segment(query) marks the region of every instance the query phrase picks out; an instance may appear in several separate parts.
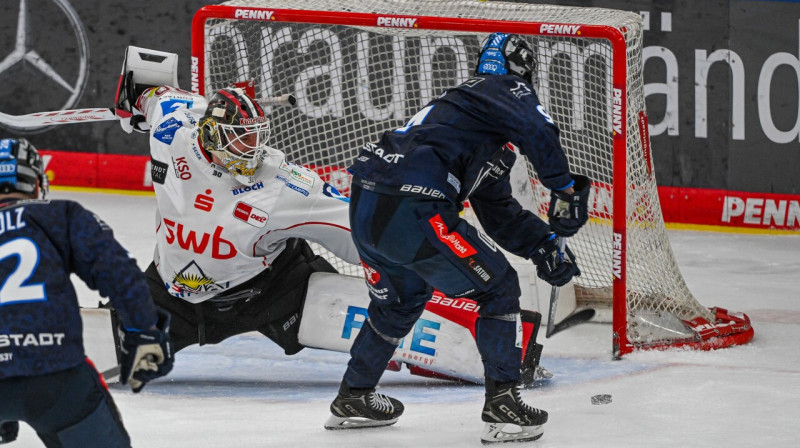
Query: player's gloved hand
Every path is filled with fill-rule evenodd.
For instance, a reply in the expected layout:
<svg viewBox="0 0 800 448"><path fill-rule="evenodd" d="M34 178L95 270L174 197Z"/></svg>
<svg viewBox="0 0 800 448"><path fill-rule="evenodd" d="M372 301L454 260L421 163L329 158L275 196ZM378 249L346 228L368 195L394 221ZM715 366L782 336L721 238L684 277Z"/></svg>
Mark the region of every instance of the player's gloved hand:
<svg viewBox="0 0 800 448"><path fill-rule="evenodd" d="M552 231L559 235L568 237L574 235L588 221L588 205L589 195L591 188L591 182L588 177L580 175L572 175L574 182L573 188L575 193L569 194L563 191L551 190L551 200L548 212L549 221Z"/></svg>
<svg viewBox="0 0 800 448"><path fill-rule="evenodd" d="M537 273L538 277L554 286L562 286L566 284L575 276L580 276L580 271L575 260L575 258L569 247L565 245L563 254L559 249L559 237L555 234L550 234L546 239L538 245L531 259L537 267Z"/></svg>
<svg viewBox="0 0 800 448"><path fill-rule="evenodd" d="M0 444L10 443L16 440L18 435L19 429L19 423L16 421L8 421L0 423Z"/></svg>
<svg viewBox="0 0 800 448"><path fill-rule="evenodd" d="M120 378L121 384L129 384L134 393L138 393L146 383L156 378L166 375L172 369L174 361L174 353L172 343L169 336L169 326L171 318L168 312L158 309L158 321L155 328L142 331L127 330L119 328L122 358Z"/></svg>
<svg viewBox="0 0 800 448"><path fill-rule="evenodd" d="M136 103L141 89L136 86L133 81L133 72L130 71L121 76L115 101L115 114L120 120L120 124L123 130L128 133L135 131L144 133L148 132L149 127L142 112L136 108Z"/></svg>

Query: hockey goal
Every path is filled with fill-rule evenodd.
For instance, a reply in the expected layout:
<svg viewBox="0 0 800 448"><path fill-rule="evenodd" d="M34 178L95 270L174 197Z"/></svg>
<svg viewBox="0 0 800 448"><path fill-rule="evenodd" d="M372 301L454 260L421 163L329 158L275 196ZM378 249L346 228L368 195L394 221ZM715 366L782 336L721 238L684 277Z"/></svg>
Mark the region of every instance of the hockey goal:
<svg viewBox="0 0 800 448"><path fill-rule="evenodd" d="M291 161L314 168L342 192L348 193L349 179L345 169L364 143L376 141L383 131L401 126L417 110L448 87L459 84L471 75L479 43L490 32L502 31L523 35L535 49L537 61L537 91L543 104L560 127L562 142L574 172L593 178L591 220L570 242L583 272L575 287L577 300L585 306L613 308L613 356L621 356L637 348L658 348L676 346L710 349L748 342L754 335L747 316L701 305L687 288L673 256L661 212L651 158L642 77L642 25L639 15L618 10L460 0L240 0L201 8L194 17L192 32L192 90L203 95L236 82L252 82L257 97L293 94L297 99L296 107L269 106L273 132L271 144L285 151ZM545 218L549 196L526 161L530 186L519 190L533 192L520 200ZM360 276L358 271L339 263L340 271Z"/></svg>

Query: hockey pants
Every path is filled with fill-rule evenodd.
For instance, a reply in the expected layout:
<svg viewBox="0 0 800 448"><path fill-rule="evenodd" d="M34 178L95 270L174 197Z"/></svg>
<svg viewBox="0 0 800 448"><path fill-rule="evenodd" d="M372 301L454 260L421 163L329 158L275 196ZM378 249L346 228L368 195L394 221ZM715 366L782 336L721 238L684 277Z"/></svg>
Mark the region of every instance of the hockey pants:
<svg viewBox="0 0 800 448"><path fill-rule="evenodd" d="M129 448L131 442L112 398L99 374L88 360L75 367L61 371L37 376L15 377L0 380L0 421L23 421L29 424L48 448Z"/></svg>
<svg viewBox="0 0 800 448"><path fill-rule="evenodd" d="M196 304L169 295L152 262L146 272L151 294L158 306L170 312L172 316L170 334L176 352L193 344L216 344L232 336L252 331L258 331L279 345L289 355L299 352L304 347L296 340L309 279L313 272L337 272L324 258L317 256L303 239L288 239L286 248L276 259L271 268L255 275L252 279L213 299ZM236 300L227 300L224 296L233 297L243 296Z"/></svg>
<svg viewBox="0 0 800 448"><path fill-rule="evenodd" d="M476 330L476 342L483 361L486 376L497 381L519 381L522 350L516 346L516 314L520 312L519 301L520 291L517 275L502 253L472 226L459 217L457 208L449 202L411 196L396 196L380 194L353 186L350 213L352 235L362 260L371 301L368 310L369 320L361 329L351 349L351 358L343 379L353 388L370 388L376 385L399 343L409 332L421 314L434 288L452 298L465 297L475 300L480 307Z"/></svg>

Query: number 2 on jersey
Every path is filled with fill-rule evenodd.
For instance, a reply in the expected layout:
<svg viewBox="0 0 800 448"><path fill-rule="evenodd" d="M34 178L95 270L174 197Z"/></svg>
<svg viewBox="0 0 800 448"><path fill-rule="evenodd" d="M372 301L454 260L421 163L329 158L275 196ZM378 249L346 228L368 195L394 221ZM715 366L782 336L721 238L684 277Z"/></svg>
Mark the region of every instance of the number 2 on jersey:
<svg viewBox="0 0 800 448"><path fill-rule="evenodd" d="M17 264L14 270L4 279L0 279L0 306L16 302L22 302L43 301L47 299L43 283L25 284L31 277L38 266L39 258L39 250L37 245L31 240L27 238L17 238L0 245L0 261L13 256L17 257Z"/></svg>

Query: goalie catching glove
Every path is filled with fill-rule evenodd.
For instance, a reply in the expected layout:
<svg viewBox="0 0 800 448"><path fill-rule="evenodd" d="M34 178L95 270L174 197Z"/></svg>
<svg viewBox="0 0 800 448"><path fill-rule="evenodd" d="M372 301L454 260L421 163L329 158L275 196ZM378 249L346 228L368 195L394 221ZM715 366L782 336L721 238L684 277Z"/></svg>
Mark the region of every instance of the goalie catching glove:
<svg viewBox="0 0 800 448"><path fill-rule="evenodd" d="M174 361L174 353L169 334L170 315L166 311L158 310L158 321L155 328L142 331L119 329L122 359L120 378L121 384L129 384L134 393L138 393L146 383L154 379L165 375L171 371Z"/></svg>
<svg viewBox="0 0 800 448"><path fill-rule="evenodd" d="M177 54L165 52L132 46L126 48L119 82L114 103L115 115L120 119L120 123L124 131L128 133L135 131L145 133L149 131L149 126L141 110L137 109L137 102L140 95L149 88L163 86L178 87L177 74Z"/></svg>
<svg viewBox="0 0 800 448"><path fill-rule="evenodd" d="M147 133L149 128L144 115L135 105L140 94L144 91L143 87L150 87L148 86L136 86L133 80L133 72L129 71L121 75L115 102L115 115L120 119L120 123L124 131L128 133L135 131L143 133Z"/></svg>
<svg viewBox="0 0 800 448"><path fill-rule="evenodd" d="M555 234L550 234L543 242L539 244L531 258L537 268L537 274L539 278L554 286L562 286L566 284L575 276L580 276L580 271L576 263L574 255L567 245L564 246L564 253L559 250L559 237Z"/></svg>
<svg viewBox="0 0 800 448"><path fill-rule="evenodd" d="M580 175L572 175L574 182L573 187L574 193L567 193L563 191L552 190L550 206L548 212L549 221L552 231L561 236L569 237L574 235L588 221L588 205L589 195L591 188L591 182L588 177Z"/></svg>

